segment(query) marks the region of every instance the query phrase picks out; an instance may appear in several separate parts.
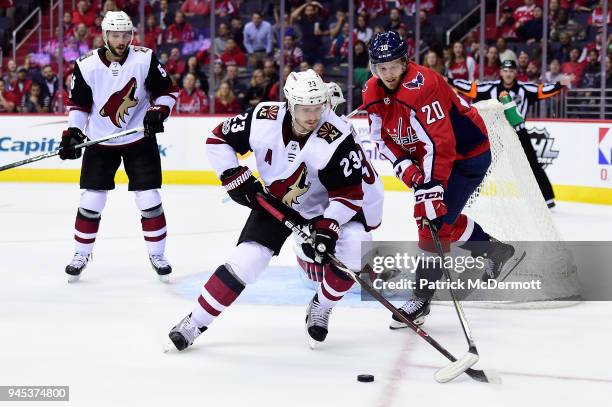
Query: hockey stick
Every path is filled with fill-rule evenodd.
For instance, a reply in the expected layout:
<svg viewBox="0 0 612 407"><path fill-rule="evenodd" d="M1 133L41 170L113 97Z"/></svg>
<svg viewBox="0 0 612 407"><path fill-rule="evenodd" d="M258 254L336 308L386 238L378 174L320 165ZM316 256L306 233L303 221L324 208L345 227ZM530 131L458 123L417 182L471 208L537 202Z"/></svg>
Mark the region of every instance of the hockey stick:
<svg viewBox="0 0 612 407"><path fill-rule="evenodd" d="M453 290L449 287L450 295L469 347L468 351L464 357L448 366L436 372L435 377L438 382L445 382L451 380L463 371L472 366L479 360L479 355L468 324L466 316L460 303L457 299ZM445 258L441 243L436 227L428 219L423 220L428 226L432 236L437 253L442 260L441 266L445 277L449 283L452 281L450 273L443 263Z"/></svg>
<svg viewBox="0 0 612 407"><path fill-rule="evenodd" d="M472 369L468 367L462 370L459 369L455 362L459 361L451 353L423 330L406 317L386 299L374 289L367 284L359 275L348 268L332 254L330 254L331 263L361 286L363 290L372 296L399 319L408 325L411 329L453 363L448 366L453 368L446 372L445 380L440 382L448 382L464 372L469 375L472 379L483 382L496 382L497 378L480 370ZM295 223L289 219L287 215L283 213L275 207L267 200L266 195L271 199L276 198L258 192L257 197L258 202L262 208L307 242L312 242L311 237L306 233ZM433 376L438 380L436 377L437 373Z"/></svg>
<svg viewBox="0 0 612 407"><path fill-rule="evenodd" d="M97 144L117 138L137 133L144 130L144 127L138 127L136 128L130 129L94 140L92 140L73 146L74 149L84 148L93 145ZM53 156L58 155L60 150L58 150L40 155L16 162L2 166L0 166L0 171L2 171L20 166L45 159Z"/></svg>

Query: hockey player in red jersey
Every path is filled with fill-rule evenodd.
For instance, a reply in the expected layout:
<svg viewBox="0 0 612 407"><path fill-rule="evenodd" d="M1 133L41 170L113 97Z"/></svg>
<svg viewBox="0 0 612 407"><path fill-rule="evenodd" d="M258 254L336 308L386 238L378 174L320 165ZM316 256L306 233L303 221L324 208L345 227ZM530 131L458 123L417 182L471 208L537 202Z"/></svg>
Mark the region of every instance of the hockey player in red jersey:
<svg viewBox="0 0 612 407"><path fill-rule="evenodd" d="M75 224L75 256L65 269L69 282L77 281L90 258L109 190L114 189L115 174L122 161L129 179L128 190L134 191L136 204L141 213L141 222L151 264L162 281L166 282L172 269L164 254L166 234L166 222L159 192L162 180L160 156L155 135L164 130L163 123L173 108L178 92L151 49L130 45L133 37L133 27L129 16L121 11L108 11L102 22L103 35L105 47L90 51L76 61L69 92L69 127L62 135L59 154L61 159L79 159L82 151L73 147L83 142L86 137L93 140L129 129L144 126L145 131L87 147L83 155L80 180L81 196Z"/></svg>
<svg viewBox="0 0 612 407"><path fill-rule="evenodd" d="M392 163L396 176L415 192L414 216L419 228L419 247L430 252L435 252L431 234L424 221L429 219L436 228L445 250L454 242L459 242L460 247L471 250L473 255L482 255L483 242L488 242L489 278L496 278L503 265L513 254L514 247L494 240L475 222L461 212L469 198L482 181L491 163L491 156L486 126L478 112L453 91L442 76L430 69L407 60L406 44L395 31L388 31L376 35L369 46L370 64L374 76L367 81L363 91L363 104L368 114L371 136L382 154ZM422 324L429 311L429 303L434 293L433 289L418 286L411 298L401 307L401 311L417 324ZM420 267L416 272L416 280L437 281L442 275L441 269ZM392 330L407 326L394 318L391 325Z"/></svg>
<svg viewBox="0 0 612 407"><path fill-rule="evenodd" d="M329 254L333 253L352 270L360 270L360 242L371 239L364 216L366 203L362 184L366 174L363 170L364 157L352 134L350 125L330 110L328 90L321 78L312 70L290 74L283 89L288 103L270 102L259 103L253 110L226 120L215 128L207 140L207 151L209 159L232 200L252 209L235 247L225 263L217 268L205 284L192 312L171 329L169 337L178 351L187 348L214 320L223 310L232 304L248 284L253 283L266 268L272 257L278 254L283 244L292 232L258 205L255 196L265 189L247 167L239 165L236 155L252 151L256 159L257 169L266 188L281 203L283 212L290 211L294 220L309 228L314 241L312 245L304 244L303 249L311 259L322 265L329 262ZM326 339L331 309L352 286L353 281L334 267L330 267L330 272L326 273L307 309L305 326L311 348ZM376 173L367 174L376 181Z"/></svg>

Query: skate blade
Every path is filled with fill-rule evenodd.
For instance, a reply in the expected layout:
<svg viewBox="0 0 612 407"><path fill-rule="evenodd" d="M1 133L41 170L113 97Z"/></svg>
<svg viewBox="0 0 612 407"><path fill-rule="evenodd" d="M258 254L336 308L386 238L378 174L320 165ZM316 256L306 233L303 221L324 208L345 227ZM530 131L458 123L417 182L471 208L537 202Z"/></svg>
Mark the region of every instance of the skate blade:
<svg viewBox="0 0 612 407"><path fill-rule="evenodd" d="M389 329L393 330L397 330L401 329L408 328L408 325L403 322L392 319L392 320L389 326ZM419 326L423 325L425 319L425 315L417 318L412 322L416 325Z"/></svg>
<svg viewBox="0 0 612 407"><path fill-rule="evenodd" d="M69 284L78 282L80 278L80 275L68 275L67 281Z"/></svg>
<svg viewBox="0 0 612 407"><path fill-rule="evenodd" d="M171 352L174 350L176 350L176 348L172 341L168 341L164 346L163 349L163 353L166 354Z"/></svg>
<svg viewBox="0 0 612 407"><path fill-rule="evenodd" d="M170 282L170 274L165 274L167 275L158 275L160 282L167 284Z"/></svg>

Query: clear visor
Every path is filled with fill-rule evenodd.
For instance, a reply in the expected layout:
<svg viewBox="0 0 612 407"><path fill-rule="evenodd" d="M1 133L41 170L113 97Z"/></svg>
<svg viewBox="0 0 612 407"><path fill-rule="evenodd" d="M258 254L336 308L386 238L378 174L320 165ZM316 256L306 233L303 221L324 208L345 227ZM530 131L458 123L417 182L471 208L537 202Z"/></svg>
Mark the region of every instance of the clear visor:
<svg viewBox="0 0 612 407"><path fill-rule="evenodd" d="M397 77L403 74L405 67L404 60L400 58L392 61L381 63L371 65L372 69L372 73L378 77Z"/></svg>
<svg viewBox="0 0 612 407"><path fill-rule="evenodd" d="M300 116L298 117L303 118L306 120L310 117L315 117L317 118L321 116L325 107L324 103L320 104L314 105L295 105L294 109L295 117Z"/></svg>
<svg viewBox="0 0 612 407"><path fill-rule="evenodd" d="M133 36L133 32L131 31L107 31L107 38L109 41L116 42L129 42L132 40Z"/></svg>

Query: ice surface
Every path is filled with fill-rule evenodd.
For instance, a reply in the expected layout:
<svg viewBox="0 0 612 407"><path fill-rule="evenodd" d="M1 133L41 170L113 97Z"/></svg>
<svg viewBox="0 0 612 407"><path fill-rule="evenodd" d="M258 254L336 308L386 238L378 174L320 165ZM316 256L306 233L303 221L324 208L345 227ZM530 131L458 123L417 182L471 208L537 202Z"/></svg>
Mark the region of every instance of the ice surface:
<svg viewBox="0 0 612 407"><path fill-rule="evenodd" d="M289 244L262 277L197 340L193 347L182 353L162 354L169 329L190 311L207 275L226 259L235 242L248 212L232 202L222 203L224 193L220 188L204 186L165 186L162 193L169 233L167 254L174 268L172 285L161 284L149 265L134 199L123 184L110 194L98 236L93 259L79 283L68 285L63 270L73 253L73 225L80 192L74 184L0 184L0 367L0 385L70 385L70 406L155 406L188 405L219 406L543 406L603 405L609 403L612 381L609 364L612 359L611 303L585 303L569 308L538 310L509 310L465 309L482 358L475 367L498 370L503 378L501 386L477 383L465 375L446 385L434 382L433 373L447 361L412 332L388 330L389 312L376 304L360 302L358 295L350 295L332 314L329 339L314 352L308 348L303 331L304 311L312 292L302 283ZM567 240L609 240L612 227L612 207L559 202L553 215ZM415 239L410 195L405 193L387 193L384 223L374 236L379 240ZM434 306L425 329L459 358L468 349L452 307ZM375 383L358 383L355 377L362 373L375 374Z"/></svg>

